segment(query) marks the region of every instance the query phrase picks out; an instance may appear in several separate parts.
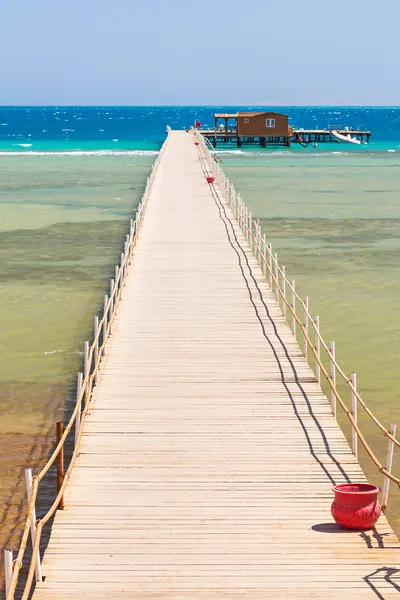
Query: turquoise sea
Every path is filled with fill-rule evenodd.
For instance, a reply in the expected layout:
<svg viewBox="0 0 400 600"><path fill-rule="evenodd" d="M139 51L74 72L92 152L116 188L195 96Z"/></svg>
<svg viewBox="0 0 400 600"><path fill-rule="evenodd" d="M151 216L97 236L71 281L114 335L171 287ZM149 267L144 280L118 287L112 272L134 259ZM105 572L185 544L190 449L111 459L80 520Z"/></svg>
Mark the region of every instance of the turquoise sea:
<svg viewBox="0 0 400 600"><path fill-rule="evenodd" d="M22 469L43 463L54 440L55 424L69 408L74 394L75 372L81 369L83 343L90 335L94 315L100 313L102 300L119 257L123 239L142 192L150 167L165 136L165 125L183 129L198 119L204 126L213 125L213 113L255 107L4 107L0 109L0 251L1 255L0 324L3 339L0 348L0 482L0 545L18 546L25 503ZM327 127L333 123L372 131L371 144L360 147L337 143L319 144L318 148L267 148L225 145L218 149L225 170L257 218L302 295L309 294L312 312L319 315L324 338L336 341L338 359L348 373L357 371L358 385L366 401L387 426L398 419L400 394L396 380L400 355L400 319L398 309L400 289L400 107L274 107L279 111L289 114L291 125L302 127ZM386 446L365 417L360 417L368 438L383 459ZM400 495L392 485L390 517L400 532ZM363 456L363 465L372 480L382 483Z"/></svg>

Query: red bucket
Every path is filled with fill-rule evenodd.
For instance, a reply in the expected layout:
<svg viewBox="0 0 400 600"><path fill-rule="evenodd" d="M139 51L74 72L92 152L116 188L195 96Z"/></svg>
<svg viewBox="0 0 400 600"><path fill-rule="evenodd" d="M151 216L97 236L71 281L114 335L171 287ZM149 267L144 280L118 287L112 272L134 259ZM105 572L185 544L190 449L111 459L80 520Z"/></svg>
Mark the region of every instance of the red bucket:
<svg viewBox="0 0 400 600"><path fill-rule="evenodd" d="M333 517L338 524L347 529L354 529L361 530L370 529L374 526L380 515L381 511L381 507L377 498L380 488L372 484L360 483L339 484L333 488L335 495L334 501L331 507L331 512Z"/></svg>
<svg viewBox="0 0 400 600"><path fill-rule="evenodd" d="M207 183L211 184L214 183L215 179L213 176L208 176L206 177Z"/></svg>
<svg viewBox="0 0 400 600"><path fill-rule="evenodd" d="M196 146L199 145L199 142L195 141L195 144Z"/></svg>

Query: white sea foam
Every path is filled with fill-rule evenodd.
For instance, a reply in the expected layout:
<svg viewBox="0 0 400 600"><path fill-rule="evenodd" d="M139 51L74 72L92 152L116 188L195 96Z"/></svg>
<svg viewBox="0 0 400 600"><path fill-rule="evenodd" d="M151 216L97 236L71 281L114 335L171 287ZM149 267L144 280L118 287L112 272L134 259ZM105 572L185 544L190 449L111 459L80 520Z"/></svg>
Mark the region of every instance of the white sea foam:
<svg viewBox="0 0 400 600"><path fill-rule="evenodd" d="M397 151L393 149L389 149L388 152L390 153L394 153Z"/></svg>
<svg viewBox="0 0 400 600"><path fill-rule="evenodd" d="M82 151L79 150L75 151L0 151L0 156L65 156L69 157L74 156L156 156L159 151L141 150L130 150L122 151L104 150ZM32 146L30 145L18 144L18 146Z"/></svg>
<svg viewBox="0 0 400 600"><path fill-rule="evenodd" d="M217 155L227 155L250 156L263 156L267 158L270 156L291 155L293 154L288 151L273 151L269 150L259 151L255 150L251 151L239 150L217 150L215 151Z"/></svg>
<svg viewBox="0 0 400 600"><path fill-rule="evenodd" d="M17 146L26 148L30 148L32 145L32 143L23 143L19 144L14 144L14 146Z"/></svg>
<svg viewBox="0 0 400 600"><path fill-rule="evenodd" d="M48 351L43 354L48 355L52 355L58 353L62 353L65 351L61 349L58 350L50 351Z"/></svg>

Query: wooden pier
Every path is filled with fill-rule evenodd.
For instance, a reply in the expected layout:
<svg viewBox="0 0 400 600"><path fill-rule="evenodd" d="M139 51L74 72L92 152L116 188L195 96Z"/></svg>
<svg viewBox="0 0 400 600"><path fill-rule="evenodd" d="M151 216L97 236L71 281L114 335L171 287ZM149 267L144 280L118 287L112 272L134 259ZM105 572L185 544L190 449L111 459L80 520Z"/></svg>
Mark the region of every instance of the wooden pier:
<svg viewBox="0 0 400 600"><path fill-rule="evenodd" d="M345 531L335 524L330 513L334 484L366 480L355 455L362 440L354 410L351 416L357 438L351 449L334 417L342 401L331 376L331 395L328 401L319 384L325 375L318 319L311 319L307 309L300 313L294 283L290 285L256 222L209 153L198 133L170 132L147 186L143 201L125 242L121 266L116 271L103 316L96 324L93 344L85 346L85 371L78 387L76 408L50 463L33 477L29 512L23 540L8 581L8 600L20 597L15 590L30 534L35 542L33 556L37 558L41 532L54 514L49 545L40 560L31 562L23 600L27 599L36 577L34 600L151 600L227 600L383 598L398 598L400 579L400 544L383 514L371 531ZM50 512L36 520L33 510L39 485L61 453L66 437L73 435L76 418L75 450ZM390 468L375 461L376 466L389 481L398 482ZM318 358L315 374L307 363L306 354ZM338 378L341 372L331 353L331 367ZM295 333L303 333L304 347L298 345ZM392 447L400 442L383 431ZM64 495L65 510L55 510ZM351 383L356 404L362 400ZM215 176L215 183L207 184L205 176Z"/></svg>
<svg viewBox="0 0 400 600"><path fill-rule="evenodd" d="M320 143L339 143L332 134L332 130L326 129L290 129L290 133L289 137L283 136L238 136L235 130L221 131L210 129L203 129L199 132L215 147L221 144L225 145L234 144L239 148L245 145L259 145L264 148L272 146L289 146L292 144L297 144L306 145ZM356 130L338 129L338 133L345 136L349 134L353 137L363 142L369 143L372 133L367 130Z"/></svg>
<svg viewBox="0 0 400 600"><path fill-rule="evenodd" d="M310 143L318 143L337 142L337 141L332 134L332 129L293 129L293 142L304 143L305 138ZM371 135L371 132L367 130L341 129L340 128L334 131L344 136L351 135L351 137L358 139L359 141L369 143Z"/></svg>

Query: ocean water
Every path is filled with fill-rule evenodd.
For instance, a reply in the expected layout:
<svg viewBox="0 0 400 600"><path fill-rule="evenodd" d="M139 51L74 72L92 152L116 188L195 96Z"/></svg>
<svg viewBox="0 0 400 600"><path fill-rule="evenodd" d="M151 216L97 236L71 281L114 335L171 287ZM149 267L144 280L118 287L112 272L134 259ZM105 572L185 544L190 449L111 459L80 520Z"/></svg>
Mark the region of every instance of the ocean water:
<svg viewBox="0 0 400 600"><path fill-rule="evenodd" d="M204 106L202 107L0 107L0 152L54 152L65 151L106 153L110 152L149 151L158 149L164 137L166 124L179 129L188 127L198 119L203 127L213 127L214 121L213 116L215 112L234 112L238 110L267 110L262 107L251 106L247 107ZM371 143L367 151L384 150L399 150L400 138L400 107L304 107L276 106L269 109L288 114L291 126L307 128L324 128L332 125L357 129L370 130L372 134ZM323 151L337 151L344 146L340 144L320 145ZM293 145L292 152L298 150L304 154L307 150ZM346 152L358 148L345 144Z"/></svg>
<svg viewBox="0 0 400 600"><path fill-rule="evenodd" d="M94 315L99 313L131 217L142 192L152 162L165 136L165 125L184 129L198 119L205 126L213 125L213 113L252 107L0 107L0 251L1 255L0 318L2 341L0 348L0 543L17 549L25 507L23 468L42 464L54 440L54 425L69 409L74 394L75 372L81 369L83 341L90 335ZM396 379L400 354L398 300L400 293L400 107L274 107L288 114L292 125L302 127L327 127L333 123L372 131L371 144L360 147L343 144L319 144L319 148L260 148L252 145L239 150L232 144L225 144L218 149L225 170L260 223L302 295L309 294L312 311L320 316L324 337L336 341L339 361L348 373L357 371L358 385L365 399L387 426L397 419L400 396ZM385 458L385 445L367 418L359 417L380 458ZM400 497L392 485L390 517L400 532ZM370 479L382 484L366 458L360 456ZM43 507L55 491L49 482L48 496L43 498Z"/></svg>

